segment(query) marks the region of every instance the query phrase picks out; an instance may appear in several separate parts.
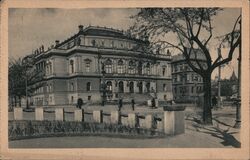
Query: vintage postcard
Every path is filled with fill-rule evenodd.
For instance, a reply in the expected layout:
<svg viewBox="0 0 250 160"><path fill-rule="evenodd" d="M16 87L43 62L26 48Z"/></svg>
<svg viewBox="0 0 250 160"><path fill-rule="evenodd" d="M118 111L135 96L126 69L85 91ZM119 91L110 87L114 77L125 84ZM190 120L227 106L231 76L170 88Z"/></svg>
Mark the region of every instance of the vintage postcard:
<svg viewBox="0 0 250 160"><path fill-rule="evenodd" d="M163 1L125 0L121 1L49 0L34 1L30 0L6 0L1 2L1 93L1 150L0 155L2 159L249 159L249 14L249 0L199 1L195 0Z"/></svg>

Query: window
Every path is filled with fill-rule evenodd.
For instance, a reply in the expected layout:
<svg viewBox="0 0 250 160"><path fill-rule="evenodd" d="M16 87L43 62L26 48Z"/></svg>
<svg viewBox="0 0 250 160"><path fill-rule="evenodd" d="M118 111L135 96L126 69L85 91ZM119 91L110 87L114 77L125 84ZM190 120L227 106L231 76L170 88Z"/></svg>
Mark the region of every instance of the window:
<svg viewBox="0 0 250 160"><path fill-rule="evenodd" d="M91 60L89 59L85 59L85 66L86 72L90 72L90 68Z"/></svg>
<svg viewBox="0 0 250 160"><path fill-rule="evenodd" d="M94 40L91 41L92 46L96 46L96 41Z"/></svg>
<svg viewBox="0 0 250 160"><path fill-rule="evenodd" d="M101 41L101 46L104 47L104 40Z"/></svg>
<svg viewBox="0 0 250 160"><path fill-rule="evenodd" d="M112 91L112 83L113 82L109 81L107 83L107 91Z"/></svg>
<svg viewBox="0 0 250 160"><path fill-rule="evenodd" d="M91 83L89 82L88 81L86 85L87 91L91 91Z"/></svg>
<svg viewBox="0 0 250 160"><path fill-rule="evenodd" d="M88 96L88 100L91 100L91 96Z"/></svg>
<svg viewBox="0 0 250 160"><path fill-rule="evenodd" d="M114 41L111 41L111 46L113 49L114 45Z"/></svg>
<svg viewBox="0 0 250 160"><path fill-rule="evenodd" d="M49 88L49 92L52 92L52 85L50 83Z"/></svg>
<svg viewBox="0 0 250 160"><path fill-rule="evenodd" d="M150 65L151 64L147 63L146 68L146 72L149 76L150 72Z"/></svg>
<svg viewBox="0 0 250 160"><path fill-rule="evenodd" d="M167 91L167 88L166 84L163 84L163 91Z"/></svg>
<svg viewBox="0 0 250 160"><path fill-rule="evenodd" d="M164 100L167 100L167 96L165 94L164 96Z"/></svg>
<svg viewBox="0 0 250 160"><path fill-rule="evenodd" d="M72 60L70 60L70 73L74 73L74 61Z"/></svg>
<svg viewBox="0 0 250 160"><path fill-rule="evenodd" d="M124 73L124 68L123 61L120 59L118 62L118 68L117 69L118 73Z"/></svg>
<svg viewBox="0 0 250 160"><path fill-rule="evenodd" d="M112 73L112 62L109 58L105 63L105 69L106 73Z"/></svg>
<svg viewBox="0 0 250 160"><path fill-rule="evenodd" d="M70 86L70 91L74 91L74 83L71 83Z"/></svg>
<svg viewBox="0 0 250 160"><path fill-rule="evenodd" d="M166 68L164 66L162 69L162 76L166 76L165 75Z"/></svg>
<svg viewBox="0 0 250 160"><path fill-rule="evenodd" d="M130 74L134 74L135 72L135 63L133 61L129 61L128 72Z"/></svg>
<svg viewBox="0 0 250 160"><path fill-rule="evenodd" d="M71 103L75 102L74 101L74 97L72 95L71 97Z"/></svg>

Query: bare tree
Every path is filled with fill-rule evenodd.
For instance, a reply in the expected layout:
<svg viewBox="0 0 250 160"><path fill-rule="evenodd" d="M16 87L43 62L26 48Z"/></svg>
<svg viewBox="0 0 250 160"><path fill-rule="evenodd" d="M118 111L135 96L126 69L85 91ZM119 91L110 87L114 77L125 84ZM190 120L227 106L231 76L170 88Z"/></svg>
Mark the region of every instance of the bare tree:
<svg viewBox="0 0 250 160"><path fill-rule="evenodd" d="M8 75L9 85L9 96L11 103L11 107L15 106L16 107L18 102L19 107L20 105L21 107L21 98L28 96L29 96L38 88L44 86L43 77L44 72L36 70L33 66L34 64L34 57L30 56L31 57L27 56L28 57L20 58L16 60L13 59L9 61L9 71ZM39 81L41 82L36 84L38 85L33 85L34 83L39 82Z"/></svg>
<svg viewBox="0 0 250 160"><path fill-rule="evenodd" d="M227 34L221 42L222 45L225 41L229 42L227 57L223 57L219 51L217 58L213 61L209 50L208 45L213 36L213 29L212 18L217 15L218 12L222 10L218 8L144 8L139 11L137 15L133 16L136 20L135 25L131 29L132 33L139 36L143 38L148 37L150 41L154 41L154 44L158 44L167 48L174 48L180 51L184 56L187 63L192 69L195 72L202 76L204 84L204 95L203 116L203 120L204 124L212 124L211 99L211 75L214 69L219 66L231 61L235 50L241 42L241 35L238 28L239 22L241 19L241 15L237 18L231 32ZM201 63L198 59L197 56L192 54L197 49L201 50L201 54L205 57L205 63ZM166 39L166 34L171 34L175 36L178 42L174 44L174 40L162 40L156 37L162 37L162 39Z"/></svg>

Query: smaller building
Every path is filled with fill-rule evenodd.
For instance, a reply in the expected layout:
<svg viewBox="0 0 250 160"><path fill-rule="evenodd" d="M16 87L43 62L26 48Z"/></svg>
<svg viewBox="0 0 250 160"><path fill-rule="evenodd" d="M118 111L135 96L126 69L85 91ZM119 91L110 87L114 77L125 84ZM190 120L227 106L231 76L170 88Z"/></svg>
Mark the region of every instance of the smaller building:
<svg viewBox="0 0 250 160"><path fill-rule="evenodd" d="M203 91L203 81L202 77L191 69L185 60L185 58L183 54L177 54L179 55L174 55L172 58L171 67L172 65L172 84L173 98L175 102L186 103L192 103L196 102L199 96L202 95ZM193 53L196 53L197 59L201 62L199 63L204 64L205 60L205 58L202 53L198 50L194 50L194 52L190 54L196 55ZM193 56L192 57L191 55L191 61Z"/></svg>

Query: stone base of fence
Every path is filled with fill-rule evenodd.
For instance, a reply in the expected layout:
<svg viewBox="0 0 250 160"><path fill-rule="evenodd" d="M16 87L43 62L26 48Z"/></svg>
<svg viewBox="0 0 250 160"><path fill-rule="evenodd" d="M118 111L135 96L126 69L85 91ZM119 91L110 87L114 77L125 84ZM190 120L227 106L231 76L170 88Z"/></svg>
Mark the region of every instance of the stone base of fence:
<svg viewBox="0 0 250 160"><path fill-rule="evenodd" d="M62 121L64 121L64 109L62 108L56 108L55 111L55 120Z"/></svg>
<svg viewBox="0 0 250 160"><path fill-rule="evenodd" d="M44 112L42 107L37 107L39 108L35 108L35 120L42 121L44 120L44 116L43 112Z"/></svg>
<svg viewBox="0 0 250 160"><path fill-rule="evenodd" d="M181 106L164 106L164 132L169 135L173 135L185 133L185 128L184 113L185 107Z"/></svg>
<svg viewBox="0 0 250 160"><path fill-rule="evenodd" d="M82 109L77 109L75 110L74 111L74 120L77 121L84 121L84 110Z"/></svg>
<svg viewBox="0 0 250 160"><path fill-rule="evenodd" d="M94 122L101 123L103 123L103 114L102 116L103 111L101 110L97 111L93 111L93 118Z"/></svg>
<svg viewBox="0 0 250 160"><path fill-rule="evenodd" d="M20 108L15 107L17 108L14 108L14 120L23 120L23 108L19 107Z"/></svg>
<svg viewBox="0 0 250 160"><path fill-rule="evenodd" d="M112 124L120 124L121 122L120 112L118 111L111 111L111 114L110 119L111 117L110 122Z"/></svg>

